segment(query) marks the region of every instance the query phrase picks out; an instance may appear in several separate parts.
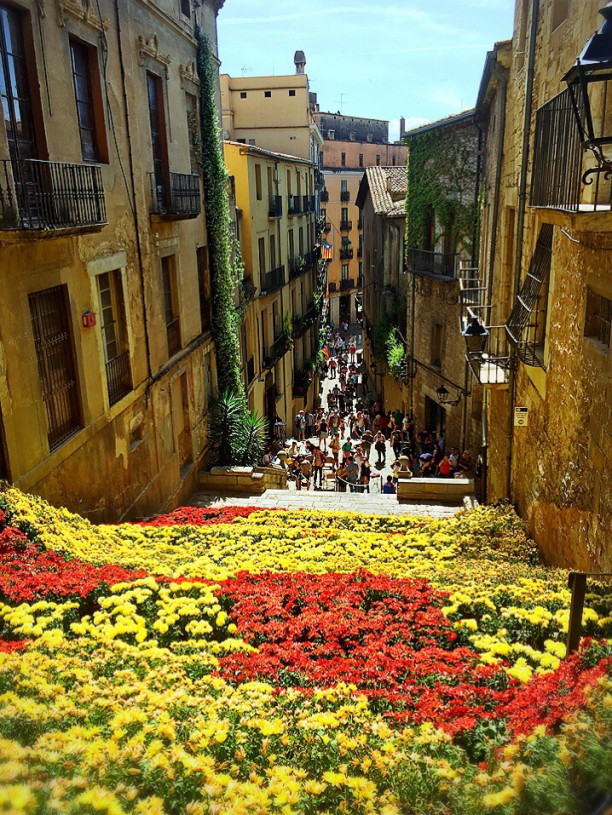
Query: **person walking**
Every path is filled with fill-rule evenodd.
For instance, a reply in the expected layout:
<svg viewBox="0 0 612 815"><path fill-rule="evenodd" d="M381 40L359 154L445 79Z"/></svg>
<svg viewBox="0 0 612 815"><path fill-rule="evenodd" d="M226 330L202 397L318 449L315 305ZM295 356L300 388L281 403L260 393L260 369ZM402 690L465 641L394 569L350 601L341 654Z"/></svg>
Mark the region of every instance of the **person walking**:
<svg viewBox="0 0 612 815"><path fill-rule="evenodd" d="M303 441L305 437L305 424L304 411L300 410L297 415L295 421L296 429L297 433L297 437L299 441Z"/></svg>
<svg viewBox="0 0 612 815"><path fill-rule="evenodd" d="M393 477L388 474L386 482L382 490L383 494L389 494L396 495L396 489L393 483Z"/></svg>
<svg viewBox="0 0 612 815"><path fill-rule="evenodd" d="M376 435L374 439L374 443L375 449L378 455L377 466L386 466L386 441L384 435L379 431Z"/></svg>
<svg viewBox="0 0 612 815"><path fill-rule="evenodd" d="M340 442L338 435L333 435L330 441L330 448L334 461L335 466L338 467L339 462L339 458Z"/></svg>
<svg viewBox="0 0 612 815"><path fill-rule="evenodd" d="M319 446L315 449L313 465L313 471L314 475L313 479L313 483L315 490L317 485L317 477L319 482L319 488L322 488L322 480L323 468L325 461L325 455Z"/></svg>
<svg viewBox="0 0 612 815"><path fill-rule="evenodd" d="M328 427L327 420L324 415L321 419L319 426L319 438L321 447L326 453L327 449Z"/></svg>
<svg viewBox="0 0 612 815"><path fill-rule="evenodd" d="M329 378L331 379L335 379L336 377L337 367L337 363L335 357L331 357L329 361Z"/></svg>

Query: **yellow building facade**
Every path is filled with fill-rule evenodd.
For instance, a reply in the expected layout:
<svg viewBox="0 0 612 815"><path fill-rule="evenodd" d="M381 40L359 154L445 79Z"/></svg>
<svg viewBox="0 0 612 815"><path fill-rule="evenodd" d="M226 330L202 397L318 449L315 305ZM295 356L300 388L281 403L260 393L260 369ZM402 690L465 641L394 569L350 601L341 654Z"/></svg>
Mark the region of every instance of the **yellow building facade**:
<svg viewBox="0 0 612 815"><path fill-rule="evenodd" d="M317 239L315 201L315 169L310 161L238 143L224 142L226 166L234 179L241 249L245 272L243 287L245 306L242 339L246 385L250 409L266 416L271 430L278 419L285 424L287 435L293 435L297 411L311 409L318 396L318 381L315 364L318 351L318 327L321 262Z"/></svg>
<svg viewBox="0 0 612 815"><path fill-rule="evenodd" d="M0 267L4 295L0 303L0 359L1 475L26 490L102 522L144 515L182 501L193 489L206 448L205 410L215 386L215 354L209 327L207 239L201 176L196 161L192 126L199 96L194 28L197 21L216 50L216 17L223 0L183 1L100 0L99 4L76 0L53 3L19 0L0 4L4 121L0 123ZM15 96L6 76L15 76L20 96Z"/></svg>
<svg viewBox="0 0 612 815"><path fill-rule="evenodd" d="M612 300L610 183L603 178L587 187L581 173L594 166L593 156L583 150L564 78L602 20L598 18L599 0L522 0L516 3L513 42L498 44L488 57L478 102L478 115L486 135L486 199L478 285L483 293L474 307L489 330L485 357L472 355L473 372L485 386L488 499L509 498L520 509L543 553L555 563L591 571L612 569L612 386L611 347ZM593 116L606 125L601 96L594 95Z"/></svg>

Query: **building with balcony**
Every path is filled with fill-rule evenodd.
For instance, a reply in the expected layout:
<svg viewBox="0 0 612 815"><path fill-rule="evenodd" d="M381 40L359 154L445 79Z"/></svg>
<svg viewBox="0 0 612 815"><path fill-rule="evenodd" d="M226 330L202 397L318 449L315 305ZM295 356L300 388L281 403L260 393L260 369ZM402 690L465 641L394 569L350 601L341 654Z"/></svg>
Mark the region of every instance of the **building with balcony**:
<svg viewBox="0 0 612 815"><path fill-rule="evenodd" d="M250 408L267 417L271 428L278 417L285 422L289 433L293 433L295 416L300 409L311 407L318 393L312 372L318 348L318 336L320 251L317 245L316 214L310 204L314 182L314 167L309 160L277 153L254 146L225 141L224 146L226 164L235 181L236 203L241 216L239 231L245 274L252 284L253 294L246 302L241 337L245 366L245 381ZM306 380L314 386L303 387Z"/></svg>
<svg viewBox="0 0 612 815"><path fill-rule="evenodd" d="M384 279L384 269L378 273L366 304L376 314L377 292L393 302L397 298L384 296L389 291L401 299L400 308L406 310L401 332L406 359L401 378L406 409L414 416L416 427L445 433L447 445L469 450L475 458L480 451L482 436L482 398L479 384L471 380L461 329L460 279L473 276L478 246L480 211L478 196L480 185L479 139L473 109L408 132L404 137L408 147L408 172L406 202L404 280L398 284L392 275ZM368 268L377 263L377 257L367 257L370 250L366 239L365 248ZM386 318L393 326L396 315L387 312Z"/></svg>
<svg viewBox="0 0 612 815"><path fill-rule="evenodd" d="M305 71L306 59L303 51L297 51L294 57L295 73L290 75L251 77L231 77L225 73L221 75L222 124L224 139L259 147L275 152L291 155L311 161L316 169L313 188L319 191L323 185L320 168L323 139L315 119L317 107L316 94L311 92L308 77Z"/></svg>
<svg viewBox="0 0 612 815"><path fill-rule="evenodd" d="M363 232L356 200L365 169L369 167L397 166L402 168L405 176L407 149L402 143L389 144L389 122L330 113L316 112L315 118L324 137L323 160L323 172L325 184L321 215L326 226L325 241L332 246L332 258L328 261L329 301L330 320L336 324L343 320L356 321L359 301L357 281L361 279L363 272L362 258L357 256ZM352 279L354 285L348 285Z"/></svg>
<svg viewBox="0 0 612 815"><path fill-rule="evenodd" d="M612 569L612 484L610 461L612 453L612 381L611 350L612 303L610 179L604 174L583 175L599 166L595 154L583 148L574 105L564 77L603 20L598 16L601 0L545 0L516 3L513 40L496 45L487 56L477 107L486 145L484 173L485 198L479 272L463 297L489 333L481 350L470 353L474 378L483 383L487 460L487 499L509 498L518 507L543 553L552 562L593 573ZM605 83L595 83L588 100L596 135L610 136L609 94ZM583 117L587 99L579 96L578 110ZM609 44L609 33L600 42Z"/></svg>
<svg viewBox="0 0 612 815"><path fill-rule="evenodd" d="M0 4L0 72L5 116L0 126L0 262L4 295L0 304L0 475L26 490L101 522L145 515L176 504L192 491L207 442L202 417L215 386L215 357L209 322L207 243L202 183L194 145L200 89L195 67L196 45L193 26L198 22L215 48L219 0L143 3L138 0L93 4L80 0L58 3L53 10L34 0Z"/></svg>

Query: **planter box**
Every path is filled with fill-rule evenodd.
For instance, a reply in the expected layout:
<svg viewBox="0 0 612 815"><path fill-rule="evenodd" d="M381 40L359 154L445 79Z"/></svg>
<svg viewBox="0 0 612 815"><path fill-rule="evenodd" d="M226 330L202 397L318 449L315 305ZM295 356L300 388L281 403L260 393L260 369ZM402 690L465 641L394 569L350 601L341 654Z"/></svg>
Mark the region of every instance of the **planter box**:
<svg viewBox="0 0 612 815"><path fill-rule="evenodd" d="M397 496L399 501L409 503L417 501L425 501L433 504L437 503L444 504L448 503L457 504L461 503L465 497L475 493L474 481L467 479L414 478L413 478L399 478Z"/></svg>
<svg viewBox="0 0 612 815"><path fill-rule="evenodd" d="M200 471L199 476L199 488L203 491L218 494L241 495L261 495L268 489L287 489L287 479L286 472L280 467L255 468L249 467L216 467L208 471Z"/></svg>

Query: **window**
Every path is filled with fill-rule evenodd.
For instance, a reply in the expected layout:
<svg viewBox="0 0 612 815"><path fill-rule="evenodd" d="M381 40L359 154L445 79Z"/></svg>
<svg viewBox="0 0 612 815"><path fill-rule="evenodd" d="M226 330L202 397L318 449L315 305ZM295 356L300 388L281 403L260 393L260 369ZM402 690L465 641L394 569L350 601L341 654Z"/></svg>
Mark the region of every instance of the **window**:
<svg viewBox="0 0 612 815"><path fill-rule="evenodd" d="M100 88L96 49L70 38L70 48L78 127L79 127L82 157L84 161L91 161L108 160L105 148L101 92Z"/></svg>
<svg viewBox="0 0 612 815"><path fill-rule="evenodd" d="M301 227L299 228L298 239L299 253L300 257L304 257L304 239L303 228Z"/></svg>
<svg viewBox="0 0 612 815"><path fill-rule="evenodd" d="M199 160L197 145L197 136L199 132L198 109L196 96L187 92L185 95L187 113L188 135L189 144L190 166L192 173L199 173Z"/></svg>
<svg viewBox="0 0 612 815"><path fill-rule="evenodd" d="M265 91L264 93L264 97L267 98L271 98L271 91Z"/></svg>
<svg viewBox="0 0 612 815"><path fill-rule="evenodd" d="M160 77L151 73L147 73L147 80L149 112L153 159L153 175L158 202L161 211L165 210L165 196L167 168L167 158L165 124L165 115L163 103L163 89Z"/></svg>
<svg viewBox="0 0 612 815"><path fill-rule="evenodd" d="M240 92L240 98L242 99L246 99L247 97L247 92L246 92L242 91L244 92Z"/></svg>
<svg viewBox="0 0 612 815"><path fill-rule="evenodd" d="M553 0L551 26L552 31L555 31L568 17L569 0Z"/></svg>
<svg viewBox="0 0 612 815"><path fill-rule="evenodd" d="M611 347L612 321L612 300L595 292L589 287L587 291L587 303L584 336L591 340L604 350L609 351Z"/></svg>
<svg viewBox="0 0 612 815"><path fill-rule="evenodd" d="M326 209L323 209L323 207L320 211L320 216L323 221L325 221L327 217L326 213Z"/></svg>
<svg viewBox="0 0 612 815"><path fill-rule="evenodd" d="M362 278L363 276L363 262L361 261L359 261L359 277Z"/></svg>
<svg viewBox="0 0 612 815"><path fill-rule="evenodd" d="M378 153L376 156L376 165L379 166L380 166L381 162L381 157Z"/></svg>
<svg viewBox="0 0 612 815"><path fill-rule="evenodd" d="M351 246L351 242L349 237L343 235L342 240L342 249L343 251L347 251L349 250Z"/></svg>
<svg viewBox="0 0 612 815"><path fill-rule="evenodd" d="M364 154L359 154L359 167L362 168L363 168L364 164Z"/></svg>
<svg viewBox="0 0 612 815"><path fill-rule="evenodd" d="M254 146L256 145L256 140L253 138L252 138L248 140L249 145Z"/></svg>
<svg viewBox="0 0 612 815"><path fill-rule="evenodd" d="M266 272L266 263L265 242L265 238L258 238L258 256L259 262L260 280L262 280Z"/></svg>
<svg viewBox="0 0 612 815"><path fill-rule="evenodd" d="M344 280L348 280L349 278L349 264L342 264L341 271L341 279Z"/></svg>
<svg viewBox="0 0 612 815"><path fill-rule="evenodd" d="M170 256L166 256L161 259L162 269L162 278L163 304L167 338L168 352L168 356L172 357L179 351L182 346L180 334L180 322L177 304L177 293L174 264L174 259Z"/></svg>
<svg viewBox="0 0 612 815"><path fill-rule="evenodd" d="M443 334L443 325L435 323L432 329L431 363L435 368L442 369L442 356Z"/></svg>
<svg viewBox="0 0 612 815"><path fill-rule="evenodd" d="M99 298L100 304L100 322L105 356L106 374L109 404L113 405L132 390L132 385L127 335L126 319L121 274L119 270L114 270L97 276Z"/></svg>
<svg viewBox="0 0 612 815"><path fill-rule="evenodd" d="M3 108L10 158L14 160L21 159L36 158L37 151L33 112L22 27L22 15L11 7L0 4L0 99Z"/></svg>
<svg viewBox="0 0 612 815"><path fill-rule="evenodd" d="M189 18L191 15L190 0L180 0L180 6L181 14Z"/></svg>
<svg viewBox="0 0 612 815"><path fill-rule="evenodd" d="M348 180L346 179L342 179L341 182L341 192L345 193L348 192Z"/></svg>
<svg viewBox="0 0 612 815"><path fill-rule="evenodd" d="M289 90L289 96L291 97L295 97L296 95L296 91L294 90Z"/></svg>
<svg viewBox="0 0 612 815"><path fill-rule="evenodd" d="M242 138L238 138L240 139L237 139L237 143L242 144L246 144L246 139Z"/></svg>
<svg viewBox="0 0 612 815"><path fill-rule="evenodd" d="M29 295L29 304L39 375L42 387L42 395L46 410L48 427L48 437L50 449L54 450L82 427L81 415L68 304L68 295L67 286L61 285Z"/></svg>
<svg viewBox="0 0 612 815"><path fill-rule="evenodd" d="M288 231L289 258L293 258L295 254L294 239L294 233L293 229Z"/></svg>
<svg viewBox="0 0 612 815"><path fill-rule="evenodd" d="M392 158L392 166L396 166L396 157L395 154Z"/></svg>
<svg viewBox="0 0 612 815"><path fill-rule="evenodd" d="M368 143L372 143L373 141L373 135L370 133L368 133L367 136L367 141Z"/></svg>
<svg viewBox="0 0 612 815"><path fill-rule="evenodd" d="M347 223L348 221L348 208L344 207L341 210L341 222L343 223Z"/></svg>
<svg viewBox="0 0 612 815"><path fill-rule="evenodd" d="M346 153L344 152L342 152L341 157L341 164L344 168L346 165Z"/></svg>
<svg viewBox="0 0 612 815"><path fill-rule="evenodd" d="M330 140L334 140L335 138L335 130L329 130L328 133L328 139Z"/></svg>
<svg viewBox="0 0 612 815"><path fill-rule="evenodd" d="M262 180L261 165L256 163L255 168L256 195L257 200L261 201L263 197L262 186Z"/></svg>
<svg viewBox="0 0 612 815"><path fill-rule="evenodd" d="M204 333L211 329L211 304L210 277L208 263L208 251L207 247L199 247L196 251L199 292L199 299L201 322L201 332Z"/></svg>

